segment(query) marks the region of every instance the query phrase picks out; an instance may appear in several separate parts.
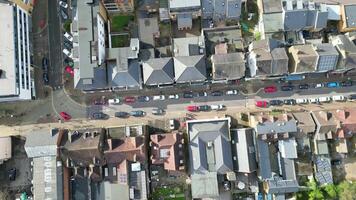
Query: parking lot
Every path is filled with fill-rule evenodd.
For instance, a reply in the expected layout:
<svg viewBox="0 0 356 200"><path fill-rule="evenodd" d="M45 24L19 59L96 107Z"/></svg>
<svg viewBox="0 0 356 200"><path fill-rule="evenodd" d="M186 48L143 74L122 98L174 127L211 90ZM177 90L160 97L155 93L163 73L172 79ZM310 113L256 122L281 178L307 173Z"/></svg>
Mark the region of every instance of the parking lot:
<svg viewBox="0 0 356 200"><path fill-rule="evenodd" d="M29 196L31 193L31 185L32 175L30 159L28 159L24 148L25 140L22 138L16 137L12 137L12 158L0 165L0 190L7 190L12 198L10 199L15 199L14 195L19 193L26 192ZM16 169L15 180L9 180L9 170Z"/></svg>

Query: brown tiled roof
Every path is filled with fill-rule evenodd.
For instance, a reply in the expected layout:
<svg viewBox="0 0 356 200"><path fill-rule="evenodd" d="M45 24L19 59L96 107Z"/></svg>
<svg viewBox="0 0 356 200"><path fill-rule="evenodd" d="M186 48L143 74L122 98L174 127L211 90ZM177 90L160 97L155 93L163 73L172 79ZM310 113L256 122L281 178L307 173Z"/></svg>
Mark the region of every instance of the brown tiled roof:
<svg viewBox="0 0 356 200"><path fill-rule="evenodd" d="M349 108L351 109L340 110L336 110L332 112L335 113L336 118L340 121L340 129L338 132L337 136L340 138L346 137L345 136L345 134L354 133L356 132L356 108Z"/></svg>
<svg viewBox="0 0 356 200"><path fill-rule="evenodd" d="M164 169L173 171L178 170L179 166L179 160L182 160L182 156L179 156L179 151L183 151L183 148L178 146L180 145L178 144L182 144L182 134L178 133L173 133L169 134L159 134L151 135L151 160L152 164L164 164ZM161 157L163 153L167 155L165 157Z"/></svg>
<svg viewBox="0 0 356 200"><path fill-rule="evenodd" d="M137 137L127 137L124 139L109 139L107 140L108 144L108 149L104 151L104 156L106 160L107 163L120 163L125 160L133 161L137 161L142 163L145 162L146 158L145 152L145 142L144 137L139 136Z"/></svg>
<svg viewBox="0 0 356 200"><path fill-rule="evenodd" d="M312 117L310 113L308 112L296 112L298 113L293 113L294 118L296 119L298 128L299 128L302 133L311 133L315 131L316 126Z"/></svg>

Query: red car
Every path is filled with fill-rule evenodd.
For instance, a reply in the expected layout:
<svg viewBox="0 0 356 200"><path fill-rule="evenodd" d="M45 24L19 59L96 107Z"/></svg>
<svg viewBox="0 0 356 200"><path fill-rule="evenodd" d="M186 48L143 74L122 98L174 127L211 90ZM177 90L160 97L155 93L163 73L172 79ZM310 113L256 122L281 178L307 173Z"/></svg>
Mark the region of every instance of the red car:
<svg viewBox="0 0 356 200"><path fill-rule="evenodd" d="M63 120L67 121L71 119L71 117L68 113L64 112L60 112L60 116L61 116Z"/></svg>
<svg viewBox="0 0 356 200"><path fill-rule="evenodd" d="M188 106L187 109L188 111L193 112L198 112L199 111L199 107L197 106L191 105L193 106Z"/></svg>
<svg viewBox="0 0 356 200"><path fill-rule="evenodd" d="M135 99L137 98L129 96L124 98L124 102L129 103L133 103L137 100Z"/></svg>
<svg viewBox="0 0 356 200"><path fill-rule="evenodd" d="M268 107L268 105L267 101L256 101L256 106L259 107L264 108Z"/></svg>
<svg viewBox="0 0 356 200"><path fill-rule="evenodd" d="M277 88L274 86L268 86L264 88L264 92L267 93L273 93L277 91Z"/></svg>
<svg viewBox="0 0 356 200"><path fill-rule="evenodd" d="M74 70L69 66L66 66L65 69L65 71L71 75L73 78L74 74Z"/></svg>

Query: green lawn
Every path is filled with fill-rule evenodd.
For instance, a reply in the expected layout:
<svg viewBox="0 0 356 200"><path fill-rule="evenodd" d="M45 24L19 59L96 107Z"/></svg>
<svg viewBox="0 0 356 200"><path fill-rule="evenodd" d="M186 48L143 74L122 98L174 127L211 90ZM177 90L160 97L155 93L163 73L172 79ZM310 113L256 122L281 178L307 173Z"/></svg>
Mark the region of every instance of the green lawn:
<svg viewBox="0 0 356 200"><path fill-rule="evenodd" d="M129 46L129 36L127 35L116 35L118 36L113 36L111 37L112 45L113 48L120 47L124 47Z"/></svg>
<svg viewBox="0 0 356 200"><path fill-rule="evenodd" d="M152 194L152 200L157 200L161 198L162 198L165 200L185 200L185 196L183 192L182 188L178 187L168 187L166 188L162 187L155 190Z"/></svg>
<svg viewBox="0 0 356 200"><path fill-rule="evenodd" d="M124 30L124 28L127 28L130 21L133 21L134 17L129 15L117 15L113 17L111 23L111 31L114 32L120 32Z"/></svg>

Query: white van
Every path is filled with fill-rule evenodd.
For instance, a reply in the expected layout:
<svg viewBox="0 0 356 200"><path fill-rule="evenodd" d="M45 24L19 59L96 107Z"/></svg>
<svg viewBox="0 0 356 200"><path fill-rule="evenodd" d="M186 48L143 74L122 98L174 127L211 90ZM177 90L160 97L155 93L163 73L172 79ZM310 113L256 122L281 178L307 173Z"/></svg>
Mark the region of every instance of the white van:
<svg viewBox="0 0 356 200"><path fill-rule="evenodd" d="M335 101L345 101L346 100L344 96L340 95L335 95L337 96L332 96L332 100Z"/></svg>
<svg viewBox="0 0 356 200"><path fill-rule="evenodd" d="M324 102L324 103L332 101L331 100L331 98L329 97L320 97L318 98L319 102Z"/></svg>
<svg viewBox="0 0 356 200"><path fill-rule="evenodd" d="M211 110L224 110L225 108L226 107L222 104L217 104L219 105L212 105L210 106Z"/></svg>
<svg viewBox="0 0 356 200"><path fill-rule="evenodd" d="M120 99L116 98L114 99L109 99L108 102L110 105L115 105L120 104Z"/></svg>
<svg viewBox="0 0 356 200"><path fill-rule="evenodd" d="M64 37L70 41L71 42L73 42L73 38L67 31L64 35Z"/></svg>
<svg viewBox="0 0 356 200"><path fill-rule="evenodd" d="M299 98L301 99L296 99L296 103L299 104L308 104L308 102L309 104L308 99L303 99Z"/></svg>

